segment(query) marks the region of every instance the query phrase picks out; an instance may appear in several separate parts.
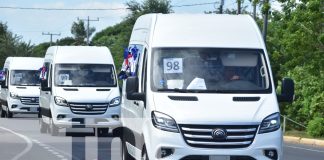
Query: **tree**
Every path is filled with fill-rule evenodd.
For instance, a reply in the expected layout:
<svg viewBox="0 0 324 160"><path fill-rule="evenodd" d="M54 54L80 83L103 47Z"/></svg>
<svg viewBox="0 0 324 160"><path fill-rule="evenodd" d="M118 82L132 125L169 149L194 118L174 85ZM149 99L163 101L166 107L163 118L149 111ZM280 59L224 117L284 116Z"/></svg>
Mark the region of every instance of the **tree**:
<svg viewBox="0 0 324 160"><path fill-rule="evenodd" d="M47 49L48 49L49 46L50 48L50 43L46 42L42 43L41 43L37 45L32 48L32 55L38 57L44 57ZM57 40L57 42L53 43L53 45L57 45L66 46L74 45L76 44L76 40L72 37L67 37Z"/></svg>
<svg viewBox="0 0 324 160"><path fill-rule="evenodd" d="M85 45L86 43L85 44L85 39L87 36L87 31L85 26L84 21L80 20L77 21L79 22L73 22L71 29L71 33L74 35L75 41L75 45ZM95 32L95 28L94 27L90 27L92 28L89 28L89 37Z"/></svg>
<svg viewBox="0 0 324 160"><path fill-rule="evenodd" d="M92 40L94 45L102 45L106 46L110 49L112 53L118 70L120 69L123 60L123 56L122 56L124 48L128 46L129 41L133 27L137 18L143 14L152 13L172 13L171 4L169 0L145 0L141 3L134 0L126 3L131 12L122 22L113 26L109 27L105 29L100 32L96 33Z"/></svg>
<svg viewBox="0 0 324 160"><path fill-rule="evenodd" d="M23 38L19 36L14 34L10 31L8 29L7 25L4 23L0 22L0 64L4 64L5 59L10 56L32 56L32 50L33 46L29 43L31 42L26 43L20 40Z"/></svg>
<svg viewBox="0 0 324 160"><path fill-rule="evenodd" d="M33 47L32 52L33 55L39 57L44 57L47 49L48 49L49 46L50 48L50 43L48 42L43 42L45 43L41 43Z"/></svg>
<svg viewBox="0 0 324 160"><path fill-rule="evenodd" d="M171 1L167 0L145 0L142 5L141 7L142 9L142 14L153 13L169 13L173 12L171 8Z"/></svg>
<svg viewBox="0 0 324 160"><path fill-rule="evenodd" d="M321 0L300 1L300 4L290 0L280 0L283 4L283 12L275 11L270 16L268 32L267 39L268 37L267 47L270 54L273 69L276 79L281 79L285 76L291 77L295 82L295 101L289 105L283 103L281 109L283 114L287 115L295 120L308 126L308 133L314 136L324 136L322 131L314 131L314 129L320 129L323 125L323 120L317 120L321 117L324 117L324 49L324 16L322 8L324 4ZM318 135L318 133L322 133L322 135Z"/></svg>
<svg viewBox="0 0 324 160"><path fill-rule="evenodd" d="M256 18L256 10L257 4L261 1L259 0L248 0L252 3L253 9L253 17L256 21L257 16Z"/></svg>

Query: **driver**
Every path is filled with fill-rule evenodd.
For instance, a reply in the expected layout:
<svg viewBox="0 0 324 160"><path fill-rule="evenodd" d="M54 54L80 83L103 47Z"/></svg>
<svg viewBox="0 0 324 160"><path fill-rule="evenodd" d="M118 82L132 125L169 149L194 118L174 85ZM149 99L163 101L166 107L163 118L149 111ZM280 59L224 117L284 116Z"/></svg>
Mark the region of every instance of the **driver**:
<svg viewBox="0 0 324 160"><path fill-rule="evenodd" d="M224 79L227 81L240 80L240 77L236 72L234 68L226 67L224 70Z"/></svg>

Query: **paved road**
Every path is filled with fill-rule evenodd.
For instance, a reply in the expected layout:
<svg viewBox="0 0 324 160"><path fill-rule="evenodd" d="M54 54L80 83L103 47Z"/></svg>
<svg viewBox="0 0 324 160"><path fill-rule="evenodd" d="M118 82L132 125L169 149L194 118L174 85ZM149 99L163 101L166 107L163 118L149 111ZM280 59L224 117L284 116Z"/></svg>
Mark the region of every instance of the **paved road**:
<svg viewBox="0 0 324 160"><path fill-rule="evenodd" d="M0 119L0 160L68 160L84 160L82 159L91 160L120 160L120 142L118 138L106 137L108 138L101 138L91 135L92 130L83 130L84 134L78 134L78 136L87 135L91 136L79 137L66 136L65 131L61 132L59 136L53 137L47 134L40 134L38 124L38 120L35 116L29 115L19 115L21 116L11 119ZM324 148L295 144L284 144L284 160L324 160Z"/></svg>

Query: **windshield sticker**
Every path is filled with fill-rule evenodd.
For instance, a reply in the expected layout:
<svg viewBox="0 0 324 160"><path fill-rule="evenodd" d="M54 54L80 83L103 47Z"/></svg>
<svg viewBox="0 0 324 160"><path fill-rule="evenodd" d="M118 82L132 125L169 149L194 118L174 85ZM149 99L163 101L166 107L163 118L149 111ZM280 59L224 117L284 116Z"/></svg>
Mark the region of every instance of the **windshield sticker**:
<svg viewBox="0 0 324 160"><path fill-rule="evenodd" d="M182 58L164 58L163 60L164 72L165 74L170 73L183 73L183 67Z"/></svg>
<svg viewBox="0 0 324 160"><path fill-rule="evenodd" d="M23 74L21 73L18 73L14 74L13 78L14 76L14 81L18 82L22 80Z"/></svg>
<svg viewBox="0 0 324 160"><path fill-rule="evenodd" d="M206 87L205 80L201 78L197 78L196 76L196 78L192 80L190 84L188 85L187 89L199 89L204 90L208 89Z"/></svg>
<svg viewBox="0 0 324 160"><path fill-rule="evenodd" d="M65 81L69 81L69 74L60 74L58 78L59 78L59 84L64 84L67 83ZM70 82L67 82L68 83Z"/></svg>
<svg viewBox="0 0 324 160"><path fill-rule="evenodd" d="M174 79L172 80L167 80L167 85L168 89L176 89L174 88L182 89L183 88L183 84L184 80L178 79Z"/></svg>

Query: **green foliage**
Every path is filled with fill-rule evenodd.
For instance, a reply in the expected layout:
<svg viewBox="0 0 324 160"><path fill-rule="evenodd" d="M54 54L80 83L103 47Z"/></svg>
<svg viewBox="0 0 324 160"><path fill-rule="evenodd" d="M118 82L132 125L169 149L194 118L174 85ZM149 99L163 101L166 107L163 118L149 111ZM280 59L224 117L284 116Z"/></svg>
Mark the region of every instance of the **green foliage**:
<svg viewBox="0 0 324 160"><path fill-rule="evenodd" d="M85 40L86 37L87 39L87 30L84 22L82 21L84 20L80 20L77 22L73 22L71 29L71 33L73 34L75 39L75 43L73 44L78 45L84 45L86 44L84 40ZM95 28L94 27L90 27L92 28L89 28L89 37L95 32Z"/></svg>
<svg viewBox="0 0 324 160"><path fill-rule="evenodd" d="M111 27L109 27L102 31L97 33L94 37L92 41L93 46L94 45L101 46L107 46L110 50L114 58L115 63L118 71L119 70L120 70L122 62L123 62L123 52L124 48L128 46L129 41L133 25L132 21L128 20L126 20L122 22Z"/></svg>
<svg viewBox="0 0 324 160"><path fill-rule="evenodd" d="M55 44L55 45L59 45L64 46L65 45L66 46L73 45L77 42L76 41L74 38L70 37L64 37L66 38L59 39Z"/></svg>
<svg viewBox="0 0 324 160"><path fill-rule="evenodd" d="M316 117L316 118L310 121L309 122L307 128L307 134L311 135L309 136L318 137L324 137L324 118L322 117Z"/></svg>
<svg viewBox="0 0 324 160"><path fill-rule="evenodd" d="M7 25L1 22L0 23L0 63L1 65L4 64L5 59L10 56L33 56L32 51L33 46L29 43L31 42L26 43L22 41L21 42L21 37L18 36L9 31Z"/></svg>
<svg viewBox="0 0 324 160"><path fill-rule="evenodd" d="M47 49L50 45L50 43L46 42L44 43L42 43L34 47L32 53L33 51L33 55L39 57L44 57Z"/></svg>
<svg viewBox="0 0 324 160"><path fill-rule="evenodd" d="M324 116L324 56L323 34L324 15L322 11L323 5L320 0L315 0L303 1L297 4L295 1L289 0L280 0L284 3L282 12L273 12L271 16L268 29L267 46L271 61L275 79L281 79L286 76L291 77L295 82L295 101L291 104L282 104L282 113L305 125L310 124L314 126L319 123L313 121ZM310 127L306 130L312 135L319 135L312 132L317 132L316 127Z"/></svg>

